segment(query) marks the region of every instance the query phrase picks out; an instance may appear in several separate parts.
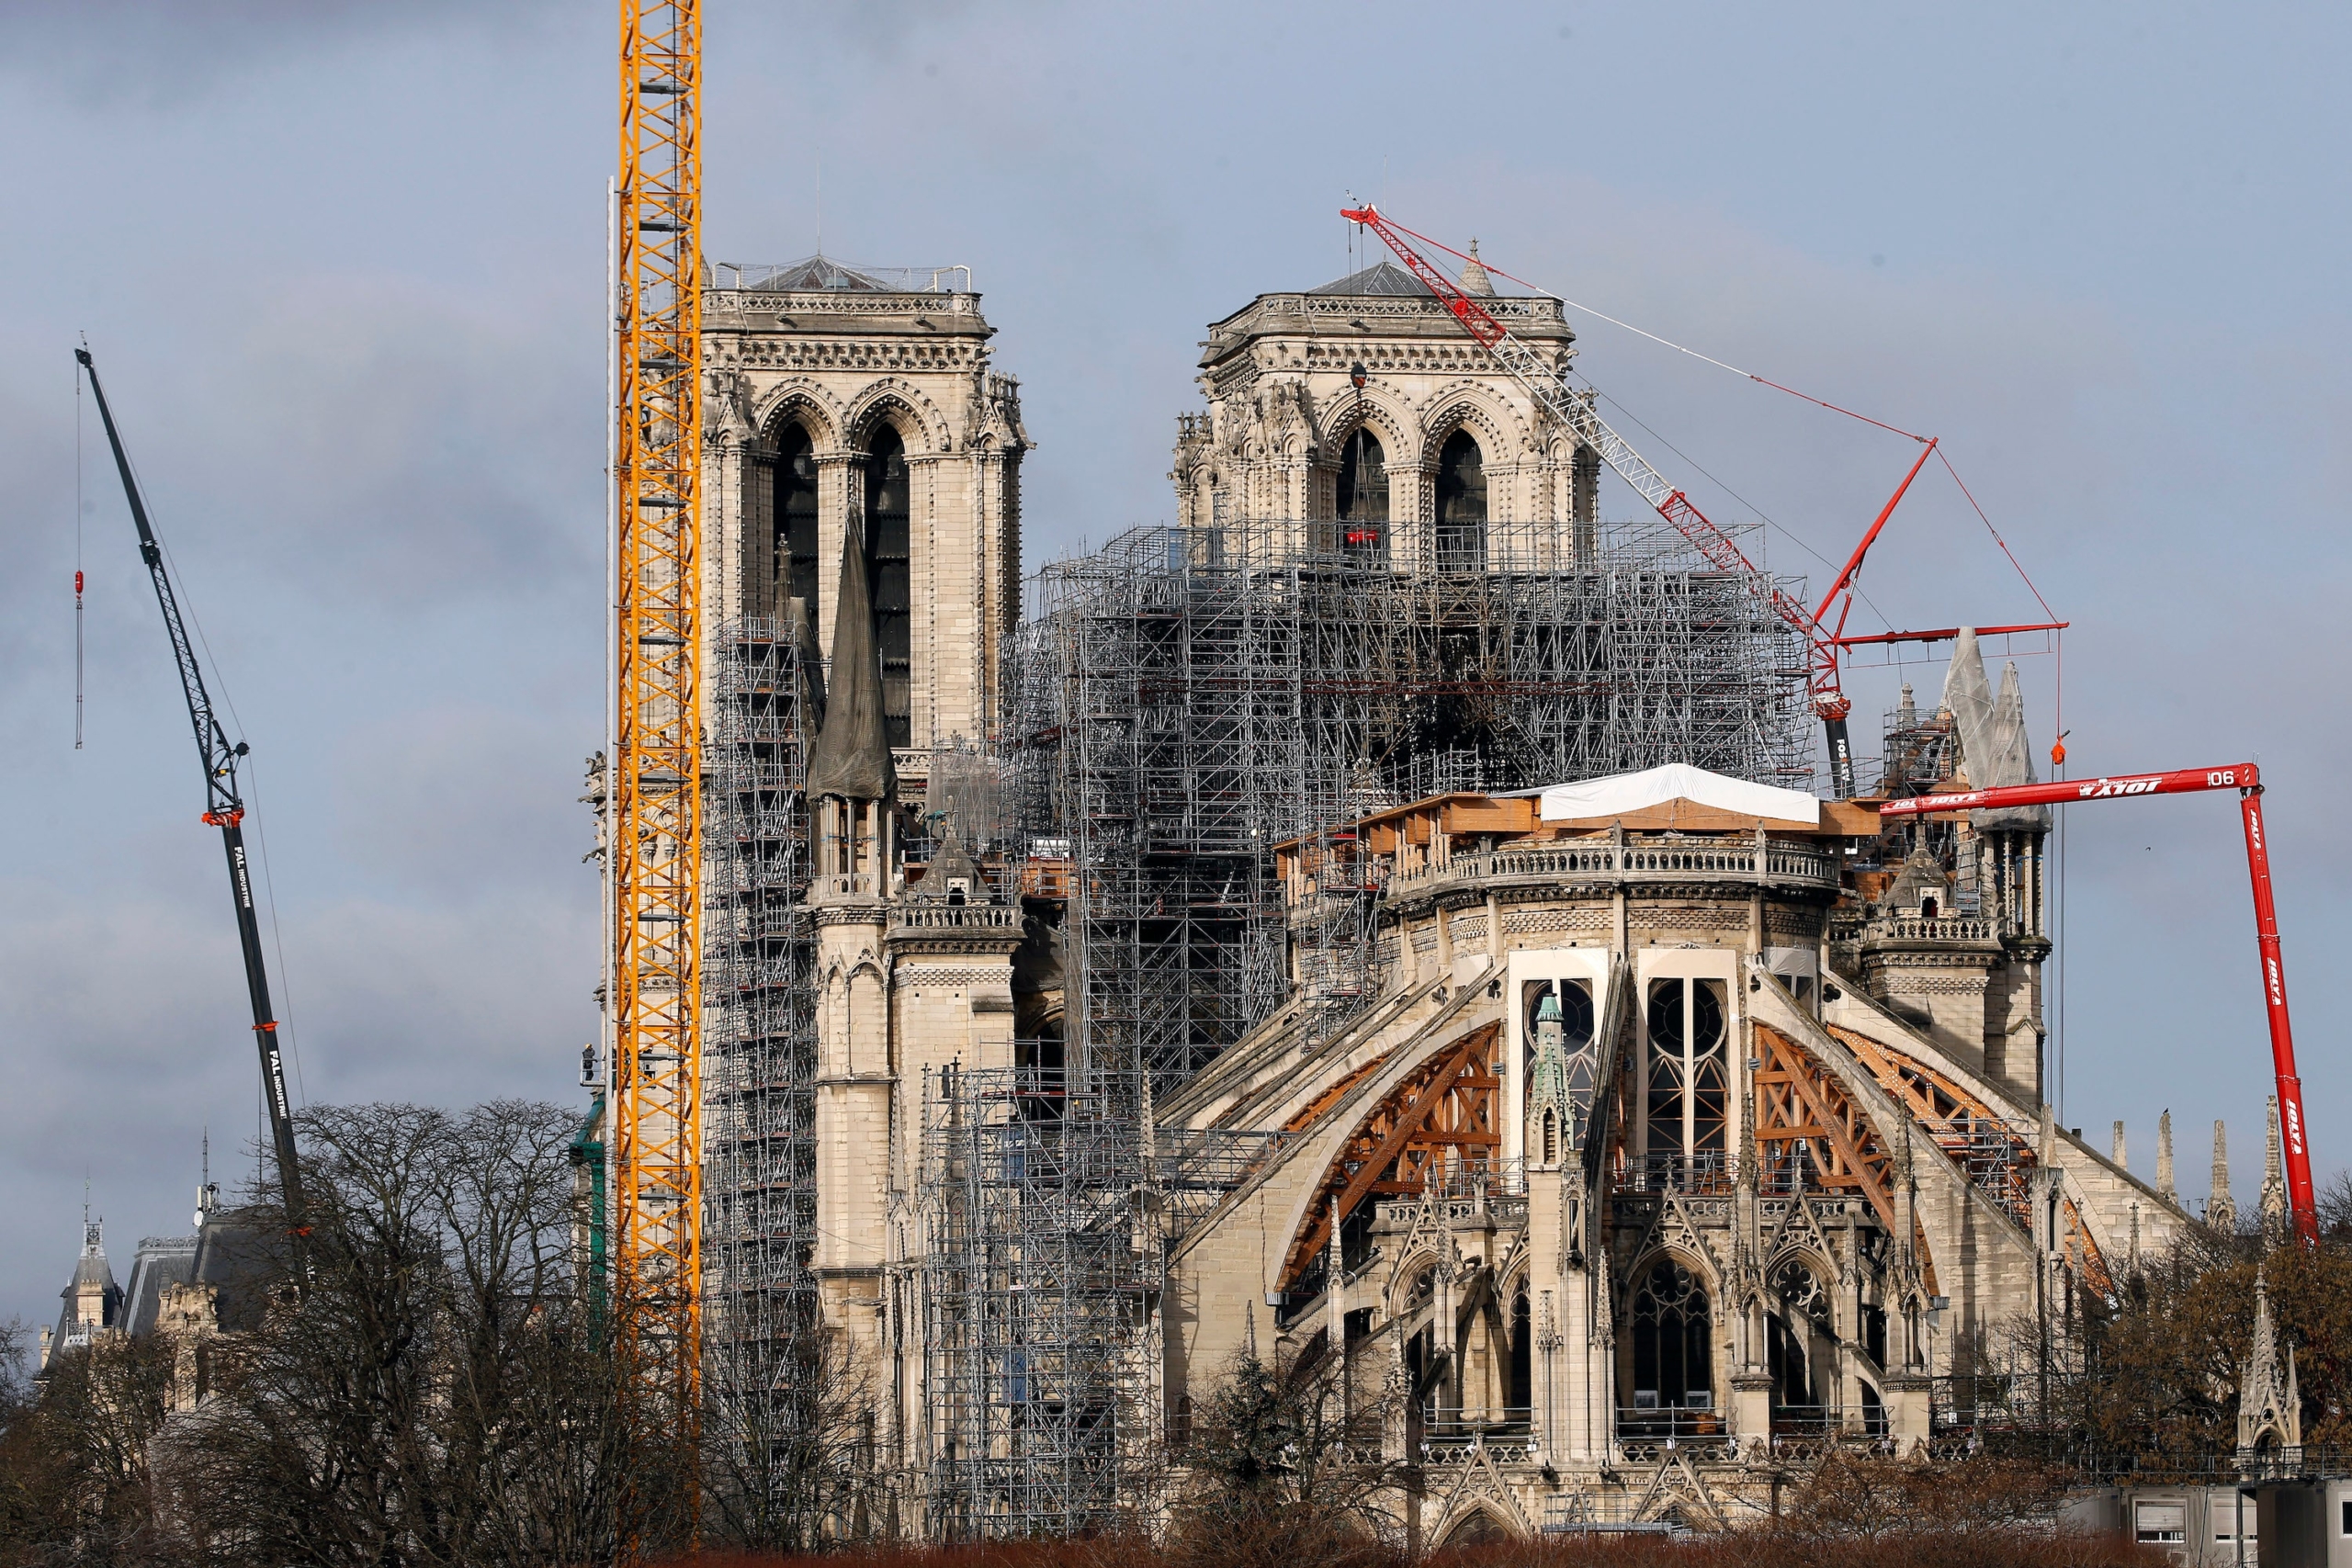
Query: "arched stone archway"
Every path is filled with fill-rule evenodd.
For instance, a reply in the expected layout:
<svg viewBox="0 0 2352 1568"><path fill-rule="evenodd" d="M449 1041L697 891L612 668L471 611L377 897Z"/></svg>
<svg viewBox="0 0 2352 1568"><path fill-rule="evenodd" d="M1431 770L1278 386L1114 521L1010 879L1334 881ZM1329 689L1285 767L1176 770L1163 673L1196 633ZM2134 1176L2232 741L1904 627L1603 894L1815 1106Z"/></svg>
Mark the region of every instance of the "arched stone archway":
<svg viewBox="0 0 2352 1568"><path fill-rule="evenodd" d="M1516 1538L1506 1523L1486 1506L1474 1506L1449 1526L1439 1544L1442 1550L1505 1543Z"/></svg>
<svg viewBox="0 0 2352 1568"><path fill-rule="evenodd" d="M1454 429L1439 449L1435 484L1434 543L1440 572L1474 572L1485 569L1489 503L1486 454L1470 428Z"/></svg>

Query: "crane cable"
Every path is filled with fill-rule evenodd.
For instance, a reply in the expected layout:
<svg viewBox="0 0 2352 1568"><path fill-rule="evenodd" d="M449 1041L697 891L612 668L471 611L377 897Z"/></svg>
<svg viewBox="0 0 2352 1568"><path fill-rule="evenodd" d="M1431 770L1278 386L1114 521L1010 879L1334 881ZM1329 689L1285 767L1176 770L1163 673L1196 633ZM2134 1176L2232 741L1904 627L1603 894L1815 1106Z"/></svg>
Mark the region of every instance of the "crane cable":
<svg viewBox="0 0 2352 1568"><path fill-rule="evenodd" d="M85 748L85 652L84 493L85 464L83 444L84 425L82 379L77 364L74 378L75 400L74 458L74 748L78 751Z"/></svg>
<svg viewBox="0 0 2352 1568"><path fill-rule="evenodd" d="M1477 258L1485 271L1672 350L1816 406L1917 442L1928 438L1746 370L1560 295ZM2050 620L2059 618L1957 470L1940 441L1933 448L1958 488ZM2061 955L2055 964L2055 1011L2050 1048L2054 1105L2064 1118L2066 965ZM2051 758L2053 773L2063 777L2065 764L2064 712L2063 632L2053 632L2053 743ZM2056 826L2056 864L2052 913L2059 953L2063 955L2066 910L2066 837L2063 813ZM1472 258L1430 237L1390 221L1392 228L1467 264ZM1725 491L1761 518L1764 513L1724 485Z"/></svg>
<svg viewBox="0 0 2352 1568"><path fill-rule="evenodd" d="M1916 442L1927 443L1930 438L1785 385L1686 346L1510 273L1479 257L1478 263L1487 272L1686 355L1812 404ZM2051 620L2058 617L1958 473L1940 442L1936 454L2001 550ZM1386 220L1398 231L1466 263L1473 258L1435 240Z"/></svg>

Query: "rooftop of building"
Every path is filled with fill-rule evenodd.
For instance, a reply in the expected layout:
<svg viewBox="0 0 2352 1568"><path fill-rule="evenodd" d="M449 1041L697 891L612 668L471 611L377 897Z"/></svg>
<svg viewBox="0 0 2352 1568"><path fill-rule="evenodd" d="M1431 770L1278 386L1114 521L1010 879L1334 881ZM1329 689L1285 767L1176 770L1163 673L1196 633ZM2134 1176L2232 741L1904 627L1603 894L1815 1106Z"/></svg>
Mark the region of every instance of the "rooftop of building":
<svg viewBox="0 0 2352 1568"><path fill-rule="evenodd" d="M787 264L743 264L718 262L708 265L707 286L716 289L763 293L956 294L975 294L970 268L960 264L938 266L887 266L848 264L819 253Z"/></svg>
<svg viewBox="0 0 2352 1568"><path fill-rule="evenodd" d="M986 340L995 333L983 318L968 266L897 267L846 264L820 254L782 265L713 263L706 272L705 327L726 342L732 333L793 333L808 329L823 335L945 340Z"/></svg>
<svg viewBox="0 0 2352 1568"><path fill-rule="evenodd" d="M1626 832L1796 836L1832 839L1878 837L1883 829L1875 800L1822 800L1805 792L1752 783L1684 764L1668 765L1577 783L1498 794L1462 790L1434 795L1363 815L1334 831L1374 853L1392 852L1399 843L1427 844L1439 835L1500 841L1575 838L1623 829ZM1276 846L1277 853L1298 852L1308 840L1292 838Z"/></svg>
<svg viewBox="0 0 2352 1568"><path fill-rule="evenodd" d="M151 1332L156 1327L164 1289L192 1280L199 1237L193 1236L141 1238L132 1263L120 1315L120 1326L134 1337Z"/></svg>

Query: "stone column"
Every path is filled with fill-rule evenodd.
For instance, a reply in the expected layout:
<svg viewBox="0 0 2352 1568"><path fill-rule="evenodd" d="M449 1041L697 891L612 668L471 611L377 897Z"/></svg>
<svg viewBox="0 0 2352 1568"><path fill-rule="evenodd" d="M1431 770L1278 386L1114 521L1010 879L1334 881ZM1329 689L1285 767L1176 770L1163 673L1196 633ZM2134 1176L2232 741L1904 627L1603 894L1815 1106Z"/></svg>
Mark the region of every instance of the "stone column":
<svg viewBox="0 0 2352 1568"><path fill-rule="evenodd" d="M818 966L821 997L815 1105L818 1178L818 1237L814 1264L828 1321L854 1335L862 1351L872 1352L885 1252L887 1192L889 1185L894 1079L889 1062L888 990L884 951L885 904L862 877L840 878L846 890L827 889L812 897L818 925Z"/></svg>
<svg viewBox="0 0 2352 1568"><path fill-rule="evenodd" d="M1555 1459L1564 1451L1563 1414L1560 1404L1558 1303L1565 1281L1565 1198L1560 1166L1542 1163L1540 1147L1530 1146L1527 1156L1527 1191L1531 1353L1531 1425L1544 1454Z"/></svg>
<svg viewBox="0 0 2352 1568"><path fill-rule="evenodd" d="M1893 1271L1897 1288L1887 1291L1890 1365L1883 1385L1890 1435L1905 1447L1929 1435L1931 1421L1931 1388L1923 1328L1914 1313L1914 1299L1921 1289L1916 1249L1916 1188L1910 1118L1899 1118L1896 1144L1894 1266Z"/></svg>

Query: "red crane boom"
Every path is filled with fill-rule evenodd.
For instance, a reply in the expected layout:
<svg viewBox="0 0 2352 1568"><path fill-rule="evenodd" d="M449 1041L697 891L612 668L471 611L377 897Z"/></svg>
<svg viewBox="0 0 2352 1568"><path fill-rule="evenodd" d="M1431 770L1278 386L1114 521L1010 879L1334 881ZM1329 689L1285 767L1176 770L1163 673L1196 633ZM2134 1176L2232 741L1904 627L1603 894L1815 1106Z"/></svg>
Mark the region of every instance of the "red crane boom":
<svg viewBox="0 0 2352 1568"><path fill-rule="evenodd" d="M1795 629L1806 642L1808 693L1815 714L1823 721L1835 793L1849 799L1856 793L1847 719L1851 703L1841 691L1840 649L1862 641L1928 641L1949 639L1955 632L1894 634L1880 638L1846 638L1842 634L1852 596L1850 588L1868 551L1938 444L1936 438L1917 437L1924 450L1869 528L1815 611L1784 592L1753 564L1732 539L1599 416L1589 394L1578 394L1533 348L1513 337L1500 321L1429 260L1411 242L1426 238L1399 228L1370 205L1342 209L1342 218L1371 229L1414 275L1544 408L1629 484L1719 570L1741 574L1773 614ZM1842 592L1846 601L1833 630L1822 619ZM2009 630L2056 630L2064 623L2051 623Z"/></svg>
<svg viewBox="0 0 2352 1568"><path fill-rule="evenodd" d="M2216 768L2124 775L1923 795L1886 801L1879 809L1883 819L1935 813L2236 789L2240 795L2270 1039L2277 1081L2287 1177L2295 1231L2305 1245L2317 1245L2318 1227L2301 1090L2295 1060L2261 799L2264 792L2256 765L2249 762Z"/></svg>

